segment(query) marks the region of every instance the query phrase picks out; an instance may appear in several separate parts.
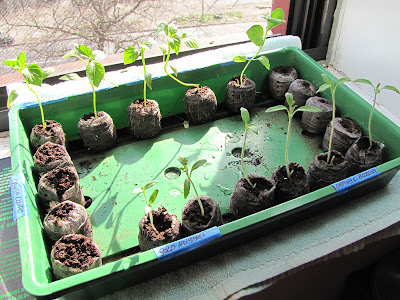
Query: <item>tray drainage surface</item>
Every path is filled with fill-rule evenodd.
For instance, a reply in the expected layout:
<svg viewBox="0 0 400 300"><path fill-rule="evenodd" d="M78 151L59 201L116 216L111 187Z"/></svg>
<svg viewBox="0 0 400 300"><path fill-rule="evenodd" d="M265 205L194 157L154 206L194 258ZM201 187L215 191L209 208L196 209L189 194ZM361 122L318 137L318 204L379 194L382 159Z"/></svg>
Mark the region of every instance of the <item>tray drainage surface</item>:
<svg viewBox="0 0 400 300"><path fill-rule="evenodd" d="M181 176L181 170L179 168L175 167L168 167L164 172L165 179L166 178L171 180L176 179Z"/></svg>

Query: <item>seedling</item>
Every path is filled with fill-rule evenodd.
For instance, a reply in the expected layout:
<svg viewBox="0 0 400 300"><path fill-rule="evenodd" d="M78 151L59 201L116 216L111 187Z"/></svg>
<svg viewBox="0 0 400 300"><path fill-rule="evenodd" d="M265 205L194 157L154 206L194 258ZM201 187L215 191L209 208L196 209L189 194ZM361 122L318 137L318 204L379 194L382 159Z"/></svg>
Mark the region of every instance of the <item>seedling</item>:
<svg viewBox="0 0 400 300"><path fill-rule="evenodd" d="M71 57L75 57L82 61L86 64L86 75L91 85L93 93L93 101L94 117L97 118L96 99L96 93L94 87L98 87L101 81L104 79L105 69L103 65L95 60L100 59L104 57L104 53L101 51L93 51L89 48L83 45L75 45L75 49L67 53L63 58ZM79 74L74 73L70 73L61 77L60 80L75 80L80 78Z"/></svg>
<svg viewBox="0 0 400 300"><path fill-rule="evenodd" d="M283 105L278 105L270 108L265 111L266 113L279 111L282 110L286 110L289 119L288 126L286 143L285 154L286 169L287 173L287 178L291 179L291 174L292 176L293 171L294 170L290 171L289 166L288 152L291 129L292 120L295 114L296 113L300 111L307 112L322 112L319 108L312 106L302 106L296 109L297 105L295 105L295 103L293 99L293 95L291 93L287 93L286 92L285 97L289 106L289 108Z"/></svg>
<svg viewBox="0 0 400 300"><path fill-rule="evenodd" d="M136 49L135 47L131 46L130 46L124 50L124 65L129 64L130 64L136 61L140 54L142 61L144 77L144 87L143 91L144 101L144 106L146 106L146 86L148 86L151 90L152 88L152 78L151 73L146 72L146 66L145 62L144 51L147 49L151 49L152 47L152 43L150 40L145 42L141 41L139 45L141 49Z"/></svg>
<svg viewBox="0 0 400 300"><path fill-rule="evenodd" d="M182 85L190 87L195 87L199 90L199 84L191 83L185 83L177 78L178 74L177 68L169 64L170 54L171 56L171 50L173 50L177 56L178 56L182 42L186 44L189 48L198 48L198 44L194 37L184 33L180 36L177 33L178 29L176 25L172 23L171 24L161 23L157 29L157 35L164 33L166 36L167 42L167 46L158 46L163 54L164 72L170 77ZM174 74L169 73L168 68L172 70Z"/></svg>
<svg viewBox="0 0 400 300"><path fill-rule="evenodd" d="M332 163L335 157L333 156L331 160L331 148L333 136L335 119L335 95L337 87L343 83L351 81L349 78L344 77L339 79L336 83L332 80L329 79L327 75L323 74L321 74L322 77L325 83L318 88L317 93L322 92L329 88L331 92L333 105L332 118L332 122L330 135L329 142L328 150L327 163L330 164Z"/></svg>
<svg viewBox="0 0 400 300"><path fill-rule="evenodd" d="M370 145L368 149L369 150L372 146L372 132L371 128L372 118L376 103L377 99L377 95L384 89L393 91L399 94L400 92L397 88L393 86L387 85L381 88L381 84L379 82L375 87L372 83L372 82L366 79L356 79L358 80L354 80L354 82L362 83L370 85L374 90L374 100L373 105L370 112L368 126L369 137Z"/></svg>
<svg viewBox="0 0 400 300"><path fill-rule="evenodd" d="M148 215L151 225L156 232L157 232L157 230L154 225L152 212L152 208L151 206L155 201L159 191L159 189L154 190L149 199L150 200L147 200L146 193L145 191L159 182L158 180L153 180L145 185L145 186L140 188L136 188L131 192L135 194L143 192L141 193L143 193L146 204L145 209L145 215Z"/></svg>
<svg viewBox="0 0 400 300"><path fill-rule="evenodd" d="M188 196L190 191L191 184L192 185L195 192L198 203L199 204L202 216L204 216L204 209L197 191L191 177L192 172L200 167L206 163L208 161L205 159L201 159L194 163L189 173L188 163L188 159L183 157L180 154L177 158L177 160L181 163L183 167L180 168L187 176L184 183L184 196L185 200Z"/></svg>
<svg viewBox="0 0 400 300"><path fill-rule="evenodd" d="M255 58L260 52L264 45L267 36L269 31L273 28L285 22L284 17L284 12L281 8L277 8L272 12L270 17L265 17L267 21L266 32L261 25L254 25L249 28L246 33L249 38L255 45L259 47L259 48L256 54L248 60L246 56L235 56L233 60L236 62L247 62L241 73L240 78L240 85L244 84L243 83L243 77L245 71L253 60L259 60L265 67L268 71L270 68L270 64L269 60L265 56L261 56L256 59Z"/></svg>
<svg viewBox="0 0 400 300"><path fill-rule="evenodd" d="M245 128L244 141L241 153L241 165L243 172L244 176L250 185L254 188L255 188L256 184L253 185L248 177L247 173L246 173L243 161L244 159L245 148L247 137L247 133L249 129L254 133L258 135L258 128L253 124L249 124L250 120L250 116L248 110L245 108L241 107L240 110L242 119L245 124Z"/></svg>
<svg viewBox="0 0 400 300"><path fill-rule="evenodd" d="M39 97L36 92L32 89L31 84L41 86L43 80L47 78L50 74L54 72L54 68L46 68L42 69L36 64L31 64L27 67L26 60L26 56L24 52L21 52L18 56L16 60L5 60L4 64L11 67L23 76L27 85L28 89L35 95L38 102L41 114L43 128L46 128L46 124L42 105ZM12 103L18 96L18 91L12 90L8 97L7 103L7 107L10 108Z"/></svg>

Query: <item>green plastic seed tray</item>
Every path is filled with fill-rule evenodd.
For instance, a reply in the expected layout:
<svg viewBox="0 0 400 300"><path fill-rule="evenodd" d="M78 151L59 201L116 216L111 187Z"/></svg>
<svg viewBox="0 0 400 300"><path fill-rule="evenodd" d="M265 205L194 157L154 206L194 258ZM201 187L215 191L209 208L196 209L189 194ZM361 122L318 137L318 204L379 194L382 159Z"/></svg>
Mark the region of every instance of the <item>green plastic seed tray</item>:
<svg viewBox="0 0 400 300"><path fill-rule="evenodd" d="M244 125L239 115L230 115L224 111L224 98L226 85L229 79L239 74L244 64L224 62L219 64L179 73L179 79L188 82L196 82L210 87L215 93L219 103L218 118L212 122L187 128L183 126L184 110L183 95L187 89L167 77L156 78L153 82L153 90L148 91L148 98L158 100L163 117L163 128L159 136L149 140L132 140L127 133L126 109L133 100L141 97L143 81L139 81L99 91L97 95L98 109L106 111L114 120L120 139L116 147L102 154L92 154L83 149L77 126L78 120L85 114L92 111L92 95L88 93L71 96L65 99L51 101L43 105L47 120L56 120L62 124L70 145L69 151L79 175L84 195L92 197L93 203L88 209L94 232L94 240L100 248L104 263L101 267L60 280L54 280L49 259L50 246L44 234L42 223L44 213L37 203L37 183L32 173L33 160L28 138L32 127L41 121L37 104L24 104L13 107L9 115L13 176L11 180L14 204L14 216L17 220L22 264L22 280L25 289L34 297L96 297L105 294L113 289L119 289L132 282L181 264L190 263L195 257L205 255L212 245L214 249L222 249L250 238L260 230L264 232L321 209L326 209L351 195L359 195L386 185L398 171L400 164L400 130L395 124L377 110L374 116L374 139L385 143L384 162L373 170L376 176L350 186L346 190L338 192L332 185L233 222L229 210L230 194L241 176L240 153L243 142ZM144 185L151 180L159 180L157 187L160 191L155 204L161 204L181 219L181 212L186 201L183 196L184 176L179 169L178 154L187 157L192 163L204 157L208 162L192 175L199 193L213 197L220 207L226 223L208 232L156 251L150 250L140 253L138 245L138 223L144 212L145 203L141 194L132 194L133 189ZM250 111L251 119L259 128L259 135L249 133L246 146L245 164L247 173L256 173L270 177L274 169L283 164L287 125L287 115L281 112L266 115L265 108L278 104L269 99L264 82L268 72L259 62L252 62L246 75L256 82L258 94L256 107ZM322 85L322 73L335 80L333 76L298 48L285 48L265 53L271 63L271 69L280 66L292 66L298 71L299 77L307 80L318 86ZM290 161L298 162L306 168L315 155L321 152L322 137L303 134L298 117L294 121L289 152ZM342 85L336 90L337 102L341 115L354 118L366 133L370 105L346 86ZM203 245L188 254L185 247L179 252L175 251L184 244ZM321 95L330 98L327 90Z"/></svg>

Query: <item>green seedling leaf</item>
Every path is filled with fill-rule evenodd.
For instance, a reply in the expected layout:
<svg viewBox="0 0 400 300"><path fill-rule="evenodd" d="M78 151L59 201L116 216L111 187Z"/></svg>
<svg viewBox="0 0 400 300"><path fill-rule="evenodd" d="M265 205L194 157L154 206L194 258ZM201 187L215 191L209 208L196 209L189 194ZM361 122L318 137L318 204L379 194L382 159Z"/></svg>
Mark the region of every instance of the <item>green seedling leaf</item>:
<svg viewBox="0 0 400 300"><path fill-rule="evenodd" d="M191 169L190 174L190 176L192 172L200 167L206 163L207 161L206 159L202 159L198 161L194 164L193 165Z"/></svg>
<svg viewBox="0 0 400 300"><path fill-rule="evenodd" d="M156 31L157 35L155 36L158 36L160 32L164 31L167 36L168 34L168 25L165 23L160 23L157 27Z"/></svg>
<svg viewBox="0 0 400 300"><path fill-rule="evenodd" d="M337 83L337 87L338 86L341 84L345 83L346 82L350 82L351 80L351 79L344 77L342 78L340 78Z"/></svg>
<svg viewBox="0 0 400 300"><path fill-rule="evenodd" d="M76 50L72 50L63 56L65 57L63 58L73 57L77 57L77 52Z"/></svg>
<svg viewBox="0 0 400 300"><path fill-rule="evenodd" d="M177 26L173 23L170 23L167 27L168 32L167 33L168 36L172 37L176 34L178 30Z"/></svg>
<svg viewBox="0 0 400 300"><path fill-rule="evenodd" d="M330 80L326 74L321 74L322 77L326 84L327 82L329 85L330 81Z"/></svg>
<svg viewBox="0 0 400 300"><path fill-rule="evenodd" d="M42 70L43 75L42 80L43 80L47 78L49 78L47 77L55 71L55 69L53 68L45 68L43 69Z"/></svg>
<svg viewBox="0 0 400 300"><path fill-rule="evenodd" d="M144 186L144 190L146 190L153 186L159 182L158 180L154 180L148 183Z"/></svg>
<svg viewBox="0 0 400 300"><path fill-rule="evenodd" d="M144 50L148 50L152 49L153 44L152 43L149 39L148 41L141 41L140 43L140 47L144 52Z"/></svg>
<svg viewBox="0 0 400 300"><path fill-rule="evenodd" d="M152 89L152 77L151 73L146 73L144 76L145 81L147 86L151 89Z"/></svg>
<svg viewBox="0 0 400 300"><path fill-rule="evenodd" d="M299 107L296 111L311 112L317 113L322 112L319 108L312 106L303 106Z"/></svg>
<svg viewBox="0 0 400 300"><path fill-rule="evenodd" d="M246 33L250 40L251 41L256 45L260 47L263 46L264 42L264 32L263 28L259 25L252 25L246 32Z"/></svg>
<svg viewBox="0 0 400 300"><path fill-rule="evenodd" d="M103 65L101 63L93 61L91 61L87 66L86 70L86 74L89 80L94 86L98 87L103 78L105 73L105 69Z"/></svg>
<svg viewBox="0 0 400 300"><path fill-rule="evenodd" d="M180 155L178 155L177 159L183 166L187 166L188 162L188 159L183 157Z"/></svg>
<svg viewBox="0 0 400 300"><path fill-rule="evenodd" d="M285 93L285 97L287 101L287 102L291 108L295 103L295 101L293 99L293 95L290 93Z"/></svg>
<svg viewBox="0 0 400 300"><path fill-rule="evenodd" d="M400 92L396 87L389 85L385 85L382 89L390 90L395 92L399 94Z"/></svg>
<svg viewBox="0 0 400 300"><path fill-rule="evenodd" d="M322 85L321 85L317 91L317 93L323 92L324 91L329 88L330 88L330 84L326 83Z"/></svg>
<svg viewBox="0 0 400 300"><path fill-rule="evenodd" d="M267 32L273 28L281 24L286 22L284 19L284 12L281 8L277 8L272 12L270 17L266 17L267 21Z"/></svg>
<svg viewBox="0 0 400 300"><path fill-rule="evenodd" d="M152 205L154 203L159 192L159 189L155 189L157 190L154 190L149 199L149 205Z"/></svg>
<svg viewBox="0 0 400 300"><path fill-rule="evenodd" d="M18 94L16 90L12 90L8 96L7 103L7 107L10 108L12 103L18 96Z"/></svg>
<svg viewBox="0 0 400 300"><path fill-rule="evenodd" d="M15 68L18 64L16 60L5 60L4 63L5 65L13 68L14 70Z"/></svg>
<svg viewBox="0 0 400 300"><path fill-rule="evenodd" d="M178 73L177 68L171 65L169 65L169 66L175 75L176 76L178 76Z"/></svg>
<svg viewBox="0 0 400 300"><path fill-rule="evenodd" d="M243 122L247 124L250 120L250 116L248 110L246 108L242 107L240 109L241 115Z"/></svg>
<svg viewBox="0 0 400 300"><path fill-rule="evenodd" d="M21 71L26 67L26 56L24 52L21 52L18 56L16 61L18 66Z"/></svg>
<svg viewBox="0 0 400 300"><path fill-rule="evenodd" d="M75 48L78 53L84 56L85 56L90 59L93 57L93 53L91 49L83 45L75 45Z"/></svg>
<svg viewBox="0 0 400 300"><path fill-rule="evenodd" d="M278 105L267 109L265 112L266 113L274 112L284 110L288 111L288 109L283 105Z"/></svg>
<svg viewBox="0 0 400 300"><path fill-rule="evenodd" d="M27 67L23 69L22 72L27 82L34 85L41 86L42 83L43 73L40 67L36 64L32 64Z"/></svg>
<svg viewBox="0 0 400 300"><path fill-rule="evenodd" d="M190 182L188 178L186 178L184 184L184 198L185 200L188 196L190 191Z"/></svg>
<svg viewBox="0 0 400 300"><path fill-rule="evenodd" d="M142 188L134 188L136 189L132 190L132 193L137 194L138 193L142 193L143 192Z"/></svg>
<svg viewBox="0 0 400 300"><path fill-rule="evenodd" d="M269 59L264 56L260 56L258 59L265 67L268 71L270 68L270 64Z"/></svg>
<svg viewBox="0 0 400 300"><path fill-rule="evenodd" d="M190 36L187 36L184 38L181 37L181 39L185 44L187 46L190 48L197 49L199 47L198 43L194 37Z"/></svg>
<svg viewBox="0 0 400 300"><path fill-rule="evenodd" d="M172 37L168 37L167 39L169 46L178 56L180 48L181 44L181 41L179 36L175 35Z"/></svg>
<svg viewBox="0 0 400 300"><path fill-rule="evenodd" d="M159 48L163 54L164 55L168 54L167 53L167 49L163 46L159 46Z"/></svg>
<svg viewBox="0 0 400 300"><path fill-rule="evenodd" d="M139 52L137 51L135 47L131 46L130 46L124 50L124 65L130 64L136 61L139 56Z"/></svg>
<svg viewBox="0 0 400 300"><path fill-rule="evenodd" d="M245 62L247 61L247 57L245 56L235 56L233 60L235 62Z"/></svg>
<svg viewBox="0 0 400 300"><path fill-rule="evenodd" d="M257 135L258 135L258 127L256 125L252 124L248 124L248 129L249 129L254 133Z"/></svg>
<svg viewBox="0 0 400 300"><path fill-rule="evenodd" d="M59 78L61 80L65 81L76 80L82 78L76 73L69 73L71 74L67 74Z"/></svg>
<svg viewBox="0 0 400 300"><path fill-rule="evenodd" d="M145 214L147 215L151 213L152 209L149 205L146 205L145 208Z"/></svg>
<svg viewBox="0 0 400 300"><path fill-rule="evenodd" d="M353 81L357 83L362 83L370 85L374 87L374 86L371 81L370 81L366 79L357 79Z"/></svg>

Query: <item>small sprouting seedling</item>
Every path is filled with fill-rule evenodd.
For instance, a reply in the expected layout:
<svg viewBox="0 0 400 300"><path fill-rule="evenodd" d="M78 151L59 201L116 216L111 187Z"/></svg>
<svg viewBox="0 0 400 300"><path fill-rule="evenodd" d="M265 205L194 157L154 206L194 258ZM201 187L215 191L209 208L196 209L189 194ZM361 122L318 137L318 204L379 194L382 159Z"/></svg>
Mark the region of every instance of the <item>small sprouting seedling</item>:
<svg viewBox="0 0 400 300"><path fill-rule="evenodd" d="M177 68L169 64L170 54L171 56L171 50L173 50L177 56L179 53L182 42L186 44L189 48L198 48L198 44L194 37L184 33L180 36L177 33L178 29L176 25L172 23L171 24L161 23L157 29L157 35L164 33L166 37L167 41L167 46L158 46L163 54L164 72L170 77L182 85L190 87L194 87L199 88L199 84L191 83L185 83L177 78L178 74ZM168 68L172 70L174 74L169 73Z"/></svg>
<svg viewBox="0 0 400 300"><path fill-rule="evenodd" d="M248 110L245 108L241 107L240 109L241 113L241 117L243 121L245 124L245 128L244 141L241 153L241 164L244 176L250 185L251 185L254 189L256 184L253 185L248 177L247 173L246 173L243 160L244 160L244 155L248 129L249 129L254 133L258 135L258 129L256 125L249 123L250 121L250 116Z"/></svg>
<svg viewBox="0 0 400 300"><path fill-rule="evenodd" d="M284 12L281 8L277 8L272 12L270 17L265 17L267 21L266 32L261 25L254 25L249 28L246 33L249 38L255 45L259 47L258 51L254 56L250 58L240 74L240 85L244 84L243 83L243 79L244 73L247 68L250 64L260 52L264 45L267 36L269 31L273 28L285 22L284 17ZM259 60L265 67L268 71L270 68L270 63L268 59L264 56L260 56L257 60ZM235 56L233 60L236 62L246 62L248 57L244 56Z"/></svg>
<svg viewBox="0 0 400 300"><path fill-rule="evenodd" d="M184 196L185 200L188 196L190 191L191 184L192 185L196 195L200 208L202 216L204 216L204 209L197 191L195 186L191 178L191 176L192 172L200 167L206 163L208 161L205 159L201 159L194 163L189 173L188 164L188 159L183 157L180 154L177 158L177 160L181 163L183 167L180 168L187 176L184 183Z"/></svg>
<svg viewBox="0 0 400 300"><path fill-rule="evenodd" d="M344 77L339 79L336 83L332 80L329 79L327 75L323 74L321 74L322 77L325 83L318 88L317 93L322 92L329 88L331 92L333 105L332 118L332 122L330 135L329 142L328 150L327 163L330 164L334 161L334 155L331 160L331 148L333 136L334 129L335 115L336 106L335 105L335 95L337 87L343 83L351 81L349 78Z"/></svg>
<svg viewBox="0 0 400 300"><path fill-rule="evenodd" d="M101 81L104 79L105 69L103 65L95 60L100 59L104 57L104 53L97 50L93 51L89 48L83 45L75 45L75 49L67 53L63 58L71 57L75 57L82 61L86 64L86 75L91 85L93 93L93 103L94 115L97 119L96 98L96 93L94 87L98 87ZM60 80L75 80L80 78L79 74L74 73L70 73L61 77Z"/></svg>
<svg viewBox="0 0 400 300"><path fill-rule="evenodd" d="M31 88L30 84L41 86L43 80L47 78L50 74L54 72L54 68L46 68L42 69L36 64L30 64L29 67L26 63L26 56L24 52L21 52L18 56L16 60L5 60L4 64L11 67L23 76L27 85L28 89L35 95L38 102L41 114L43 128L46 128L46 124L42 105L39 97L35 91ZM12 103L18 96L18 91L12 90L8 97L7 103L7 107L10 108Z"/></svg>
<svg viewBox="0 0 400 300"><path fill-rule="evenodd" d="M157 232L157 230L154 225L151 205L155 202L157 196L159 191L159 189L154 190L149 199L150 200L147 200L146 193L145 191L159 182L158 180L153 180L145 185L145 186L140 188L136 188L131 192L134 193L140 193L142 192L146 203L145 210L145 215L148 215L151 225L156 232Z"/></svg>
<svg viewBox="0 0 400 300"><path fill-rule="evenodd" d="M291 177L293 170L291 172L289 169L289 163L288 154L289 144L291 129L292 120L296 112L302 111L305 112L322 112L319 108L312 106L302 106L296 109L297 105L295 105L295 101L293 100L293 96L291 93L287 93L286 92L285 97L289 106L289 108L283 105L278 105L270 108L265 111L266 113L278 111L282 110L286 110L289 119L288 126L286 143L285 154L286 169L287 173L287 178L291 179Z"/></svg>
<svg viewBox="0 0 400 300"><path fill-rule="evenodd" d="M362 83L370 85L374 90L374 100L373 105L370 112L368 125L369 137L370 144L369 149L372 147L372 131L371 129L372 117L376 104L377 99L377 95L384 89L393 91L399 94L400 94L400 92L397 88L393 86L387 85L381 88L381 84L379 82L375 87L372 83L372 82L366 79L357 79L353 81L355 82Z"/></svg>
<svg viewBox="0 0 400 300"><path fill-rule="evenodd" d="M139 45L140 49L137 50L134 46L130 46L124 50L124 65L129 64L130 64L136 61L140 54L142 61L144 77L144 87L143 91L144 101L144 106L146 106L146 86L148 86L151 90L152 88L152 75L146 71L146 66L145 62L144 51L147 49L151 49L152 47L152 41L149 40L145 42L141 41Z"/></svg>

